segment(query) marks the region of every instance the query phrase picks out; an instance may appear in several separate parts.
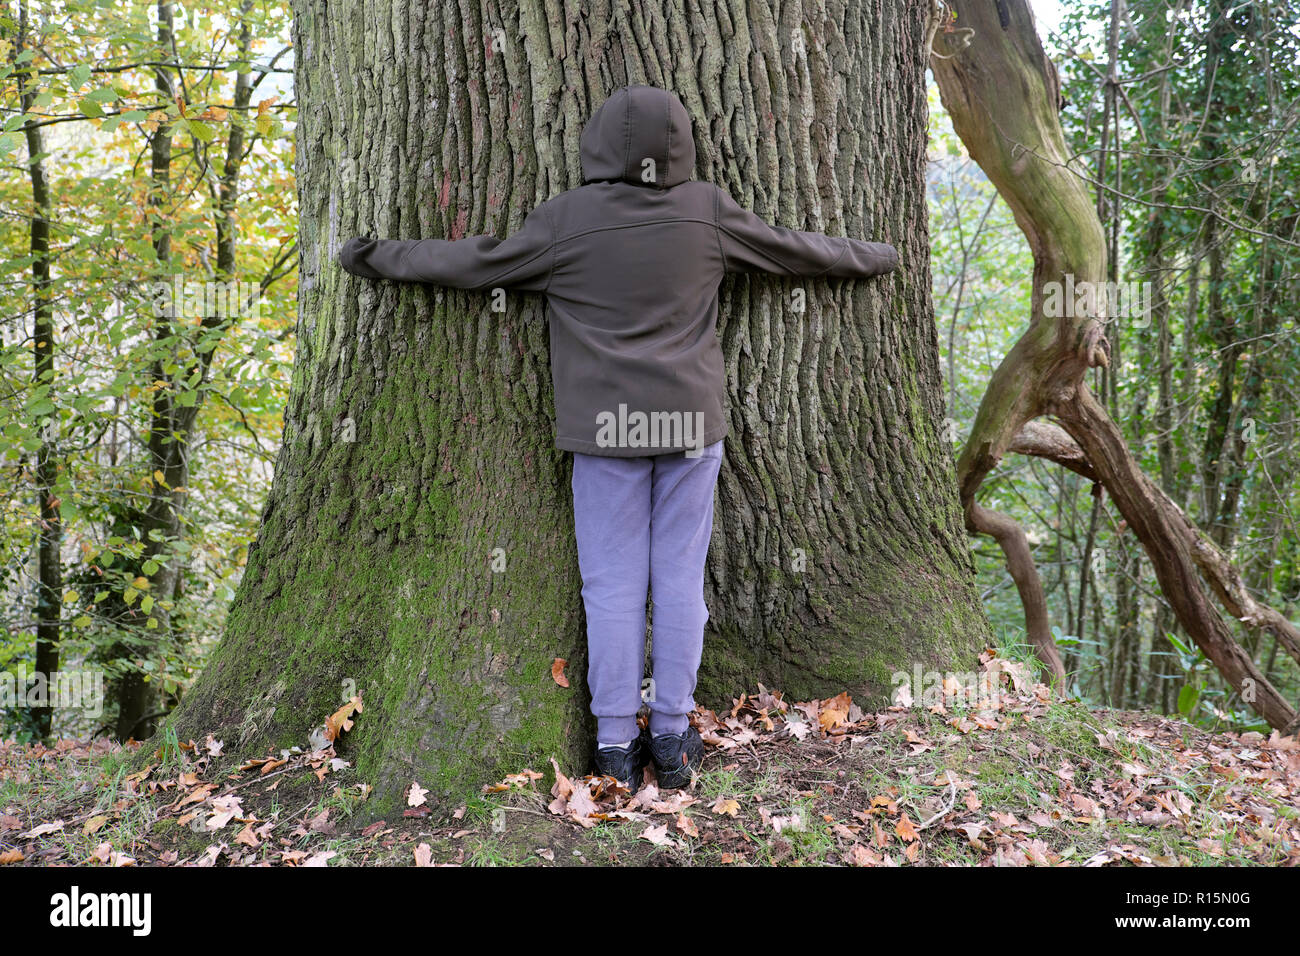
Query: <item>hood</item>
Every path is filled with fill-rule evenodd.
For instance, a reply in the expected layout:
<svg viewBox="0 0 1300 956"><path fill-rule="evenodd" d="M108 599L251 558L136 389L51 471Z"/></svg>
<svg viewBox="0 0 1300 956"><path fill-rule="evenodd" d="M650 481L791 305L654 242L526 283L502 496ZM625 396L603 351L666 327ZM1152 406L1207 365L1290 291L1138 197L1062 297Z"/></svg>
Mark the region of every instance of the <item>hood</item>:
<svg viewBox="0 0 1300 956"><path fill-rule="evenodd" d="M675 94L651 86L629 86L617 90L597 108L583 129L580 140L580 155L584 182L615 180L665 189L690 179L695 163L695 148L689 113ZM646 159L654 160L654 182L641 178L650 168L643 164Z"/></svg>

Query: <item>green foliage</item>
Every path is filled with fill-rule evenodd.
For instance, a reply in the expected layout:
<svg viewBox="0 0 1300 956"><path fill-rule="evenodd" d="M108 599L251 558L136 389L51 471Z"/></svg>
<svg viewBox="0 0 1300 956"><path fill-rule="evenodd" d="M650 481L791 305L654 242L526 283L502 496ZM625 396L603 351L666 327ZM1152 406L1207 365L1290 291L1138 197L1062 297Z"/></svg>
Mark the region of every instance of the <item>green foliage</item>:
<svg viewBox="0 0 1300 956"><path fill-rule="evenodd" d="M8 611L0 668L34 667L36 606L41 597L34 566L38 521L35 461L44 440L58 466L52 495L62 519L61 667L101 667L110 682L134 671L158 688L164 703L183 693L218 635L253 537L275 454L292 356L296 279L292 88L288 74L267 69L288 44L287 10L265 3L173 6L172 45L159 49L157 4L72 1L57 5L31 2L22 52L16 56L17 24L4 27L0 66L8 108L0 148L5 154L0 199L0 280L7 308L0 327L0 493L4 511L0 581ZM34 380L33 308L37 299L30 234L33 163L39 163L49 187L53 374ZM229 274L219 269L218 225L228 219L220 203L232 135L244 138L235 204L230 211L235 266ZM92 721L74 712L56 713L55 734L85 733L111 722L111 712ZM248 109L235 109L235 77L242 68L254 86ZM170 146L165 180L151 173L151 144ZM24 125L35 124L44 142L40 154L28 156ZM0 711L0 734L17 729L28 715ZM19 73L32 96L25 110L15 94ZM242 58L240 29L249 28L249 56ZM160 72L171 86L171 96L156 89ZM161 463L169 457L185 463L180 473ZM250 291L266 290L250 307ZM153 63L184 64L155 71Z"/></svg>

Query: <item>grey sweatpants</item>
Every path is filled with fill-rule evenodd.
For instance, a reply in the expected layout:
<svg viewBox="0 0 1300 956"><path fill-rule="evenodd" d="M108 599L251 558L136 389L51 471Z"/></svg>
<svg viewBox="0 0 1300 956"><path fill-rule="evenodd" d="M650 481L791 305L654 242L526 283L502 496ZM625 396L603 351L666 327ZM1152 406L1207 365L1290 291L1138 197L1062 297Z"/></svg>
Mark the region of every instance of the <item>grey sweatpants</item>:
<svg viewBox="0 0 1300 956"><path fill-rule="evenodd" d="M680 452L660 456L617 458L574 453L573 487L576 534L588 636L588 681L601 744L635 739L644 667L647 589L653 598L651 663L653 672L650 725L651 734L680 733L687 729L701 657L704 627L709 615L703 599L703 572L712 529L714 491L724 443L719 440L691 458Z"/></svg>

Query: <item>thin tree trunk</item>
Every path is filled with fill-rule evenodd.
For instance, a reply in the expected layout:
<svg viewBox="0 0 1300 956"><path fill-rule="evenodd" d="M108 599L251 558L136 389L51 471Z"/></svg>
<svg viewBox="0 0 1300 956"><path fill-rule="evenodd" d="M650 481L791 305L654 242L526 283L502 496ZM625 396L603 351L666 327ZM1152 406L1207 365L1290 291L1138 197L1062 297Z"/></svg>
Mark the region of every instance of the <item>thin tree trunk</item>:
<svg viewBox="0 0 1300 956"><path fill-rule="evenodd" d="M62 512L56 490L60 461L58 445L59 419L57 410L49 418L36 453L35 482L39 516L35 672L38 680L45 680L52 702L55 676L59 666L63 579L61 558ZM30 224L30 247L32 256L33 386L53 393L55 382L55 324L51 293L50 244L51 197L45 169L43 137L35 121L29 119L24 125L33 208ZM53 705L31 707L34 728L40 737L49 736L52 727ZM25 113L33 109L36 93L28 87L25 71L19 66L16 75L21 107ZM15 57L25 48L29 25L27 3L19 5L19 28L14 50Z"/></svg>
<svg viewBox="0 0 1300 956"><path fill-rule="evenodd" d="M161 359L152 370L155 380L169 382L177 387L154 390L147 458L152 475L148 503L140 519L145 545L140 561L155 560L160 569L150 578L157 651L160 655L170 650L169 643L179 639L170 626L170 608L181 592L181 560L167 552L172 542L183 536L192 442L203 401L202 391L187 405L173 400L179 389L198 390L208 381L218 344L217 334L237 317L221 309L202 317L193 343L203 342L203 348L184 349L175 372L167 372ZM251 72L236 71L229 135L215 187L215 281L236 289L238 195L247 146L245 131L253 84ZM134 671L123 678L117 734L121 738L150 735L161 712L155 686ZM164 206L170 199L169 189L172 148L170 130L159 126L151 145L151 166L154 192L150 200L156 216L153 242L160 266L170 258L170 233ZM252 51L251 0L240 0L235 62L248 62ZM169 2L159 3L159 43L167 51L172 41L172 10ZM166 66L155 70L156 86L160 95L170 95L171 81ZM181 324L159 317L159 338L181 335ZM232 310L249 304L232 294L223 299Z"/></svg>
<svg viewBox="0 0 1300 956"><path fill-rule="evenodd" d="M1224 299L1227 245L1231 237L1212 213L1218 202L1217 190L1226 177L1223 138L1228 110L1222 91L1232 70L1233 32L1226 15L1234 0L1210 0L1206 12L1209 25L1204 63L1205 112L1200 145L1205 164L1200 174L1212 214L1206 217L1204 231L1208 261L1206 326L1215 347L1216 377L1215 396L1207 419L1201 465L1202 523L1220 547L1225 547L1225 529L1219 524L1221 485L1225 470L1226 445L1234 408L1234 391L1238 362L1244 348L1235 311L1227 309Z"/></svg>
<svg viewBox="0 0 1300 956"><path fill-rule="evenodd" d="M174 433L172 389L150 389L151 410L147 460L149 464L148 499L138 522L150 558L160 546L156 535L168 536L173 498L178 504L183 494L172 490L184 487L184 480L176 466L176 457L183 456L182 437ZM151 219L151 236L160 281L166 281L171 251L171 226L167 207L171 201L172 129L165 122L156 128L150 140L150 190L148 203ZM156 711L156 686L139 667L133 666L118 680L114 695L118 705L116 735L121 741L133 737L148 737L155 726L149 715ZM149 594L155 599L152 614L160 626L149 631L149 644L165 639L168 629L167 607L174 593L177 569L165 562L149 580ZM173 12L170 0L159 0L157 7L157 34L160 62L170 62L173 43ZM174 91L165 65L154 69L156 94L165 102L174 101ZM173 324L164 316L159 318L155 338L164 343L176 333ZM140 648L124 642L113 648L114 657L135 659L140 653ZM165 359L159 358L150 371L150 381L166 381L171 377L164 371ZM143 615L129 608L123 616L124 625L143 624Z"/></svg>
<svg viewBox="0 0 1300 956"><path fill-rule="evenodd" d="M1154 205L1149 212L1145 239L1146 255L1144 266L1145 280L1152 284L1151 320L1157 336L1156 357L1158 376L1154 427L1160 486L1165 493L1176 500L1178 479L1175 460L1172 338L1170 324L1170 263L1166 248L1167 232L1162 209ZM1163 713L1171 712L1174 671L1167 666L1175 650L1168 638L1169 631L1175 624L1165 603L1157 599L1153 611L1150 645L1152 662L1143 701L1148 705L1158 704ZM1170 95L1169 71L1162 71L1156 79L1159 111L1152 138L1163 149L1167 149L1171 102ZM1169 188L1173 170L1167 157L1158 163L1152 194L1158 198ZM1162 20L1164 47L1163 63L1172 59L1174 34L1167 15ZM1186 0L1182 0L1175 14L1180 16Z"/></svg>

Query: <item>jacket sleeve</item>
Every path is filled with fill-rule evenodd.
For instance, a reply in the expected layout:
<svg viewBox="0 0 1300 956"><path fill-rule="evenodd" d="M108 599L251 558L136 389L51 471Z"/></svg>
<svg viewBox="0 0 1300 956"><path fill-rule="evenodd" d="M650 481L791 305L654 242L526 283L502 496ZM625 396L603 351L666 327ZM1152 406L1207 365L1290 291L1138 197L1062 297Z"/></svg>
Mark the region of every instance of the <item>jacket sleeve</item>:
<svg viewBox="0 0 1300 956"><path fill-rule="evenodd" d="M429 283L463 289L480 290L509 286L527 291L544 291L549 283L553 261L554 239L548 212L542 204L529 213L522 228L504 241L488 235L454 240L431 239L411 240L389 240L360 237L347 240L340 253L340 264L347 272L367 278Z"/></svg>
<svg viewBox="0 0 1300 956"><path fill-rule="evenodd" d="M769 225L756 215L740 206L723 189L717 189L716 222L726 272L765 272L783 276L808 277L864 278L890 272L899 266L898 253L892 245L787 229Z"/></svg>

